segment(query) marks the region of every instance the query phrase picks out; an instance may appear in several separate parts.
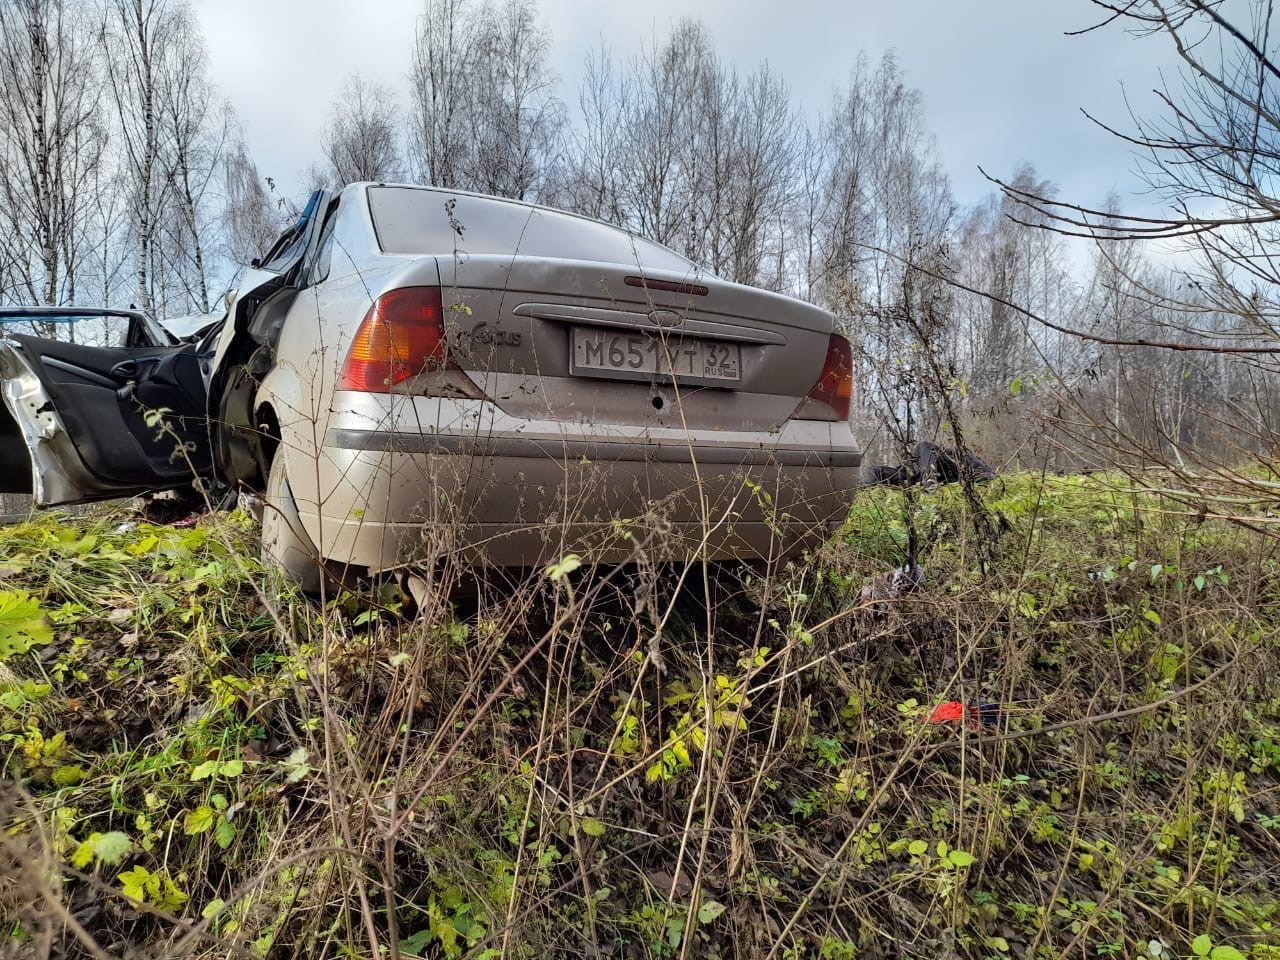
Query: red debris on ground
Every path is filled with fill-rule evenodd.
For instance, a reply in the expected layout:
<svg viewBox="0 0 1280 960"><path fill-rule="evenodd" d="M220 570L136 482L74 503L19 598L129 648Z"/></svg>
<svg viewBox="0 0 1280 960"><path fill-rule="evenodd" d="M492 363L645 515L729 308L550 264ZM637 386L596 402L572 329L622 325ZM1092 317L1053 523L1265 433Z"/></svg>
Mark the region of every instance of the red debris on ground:
<svg viewBox="0 0 1280 960"><path fill-rule="evenodd" d="M926 722L933 724L950 723L963 723L970 731L979 731L985 726L991 726L1003 729L1007 723L1003 712L997 704L983 703L967 705L959 701L946 701L938 705L926 718Z"/></svg>

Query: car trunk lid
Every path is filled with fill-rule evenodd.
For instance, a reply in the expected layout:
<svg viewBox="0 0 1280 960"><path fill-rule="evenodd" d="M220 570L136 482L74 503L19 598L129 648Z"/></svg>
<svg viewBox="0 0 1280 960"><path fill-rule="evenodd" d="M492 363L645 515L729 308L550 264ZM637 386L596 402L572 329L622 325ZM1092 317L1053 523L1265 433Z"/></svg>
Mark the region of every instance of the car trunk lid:
<svg viewBox="0 0 1280 960"><path fill-rule="evenodd" d="M765 291L713 279L647 271L642 266L532 257L479 256L440 258L440 276L452 358L503 411L521 417L585 419L595 423L680 425L690 429L764 430L781 424L795 411L821 374L832 324L830 316L816 307Z"/></svg>

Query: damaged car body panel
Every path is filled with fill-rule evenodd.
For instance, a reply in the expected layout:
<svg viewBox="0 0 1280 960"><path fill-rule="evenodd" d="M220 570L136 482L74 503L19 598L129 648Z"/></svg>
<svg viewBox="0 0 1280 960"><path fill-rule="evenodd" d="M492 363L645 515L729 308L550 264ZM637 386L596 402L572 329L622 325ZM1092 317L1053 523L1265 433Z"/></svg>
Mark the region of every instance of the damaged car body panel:
<svg viewBox="0 0 1280 960"><path fill-rule="evenodd" d="M35 503L41 506L64 502L79 496L79 485L85 483L84 471L76 469L76 457L66 430L38 379L32 372L14 359L8 350L0 348L0 375L3 379L2 393L7 416L0 432L0 467L0 493L31 493Z"/></svg>
<svg viewBox="0 0 1280 960"><path fill-rule="evenodd" d="M316 262L325 226L331 230L337 201L328 190L315 191L294 225L279 238L270 250L241 276L240 289L231 299L223 326L216 331L216 349L209 368L209 417L216 428L211 430L213 461L217 476L226 483L260 490L265 484L268 467L279 441L279 427L271 410L262 410L259 404L263 381L276 367L277 347L284 323L298 292L317 278Z"/></svg>

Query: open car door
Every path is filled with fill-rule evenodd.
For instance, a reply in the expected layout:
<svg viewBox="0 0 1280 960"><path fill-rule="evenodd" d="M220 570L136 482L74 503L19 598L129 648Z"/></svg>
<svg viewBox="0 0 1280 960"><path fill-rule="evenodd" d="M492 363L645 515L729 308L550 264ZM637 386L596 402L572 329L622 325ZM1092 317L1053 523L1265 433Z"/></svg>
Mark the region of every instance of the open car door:
<svg viewBox="0 0 1280 960"><path fill-rule="evenodd" d="M334 198L326 191L316 191L297 220L243 276L226 317L195 342L182 344L145 318L145 329L134 324L118 346L69 342L0 327L0 386L9 417L0 414L0 492L32 492L36 507L70 504L184 487L197 479L211 478L234 481L246 471L237 468L237 453L252 446L256 431L250 408L236 410L235 400L253 397L243 386L274 363L274 344L287 302L308 280ZM220 472L213 465L214 444L223 453ZM210 410L221 427L210 429ZM125 314L121 311L95 311L102 314Z"/></svg>
<svg viewBox="0 0 1280 960"><path fill-rule="evenodd" d="M4 403L28 455L29 489L37 506L71 504L184 486L210 472L210 447L204 374L209 355L198 345L97 346L65 342L0 330L0 381ZM4 466L16 468L17 438L5 437Z"/></svg>

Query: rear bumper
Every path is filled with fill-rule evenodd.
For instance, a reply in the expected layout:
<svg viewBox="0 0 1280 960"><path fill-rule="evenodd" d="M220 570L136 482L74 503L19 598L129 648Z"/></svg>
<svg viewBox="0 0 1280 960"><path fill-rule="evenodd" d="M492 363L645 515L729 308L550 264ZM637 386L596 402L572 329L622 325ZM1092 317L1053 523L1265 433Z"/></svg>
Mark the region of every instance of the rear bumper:
<svg viewBox="0 0 1280 960"><path fill-rule="evenodd" d="M846 515L856 489L861 455L852 447L832 448L830 424L809 424L799 429L821 429L823 442L806 448L785 430L766 443L749 443L745 435L685 437L644 435L607 438L502 433L448 434L335 425L325 432L313 479L290 477L304 525L326 558L379 570L456 551L467 560L507 566L534 566L573 552L603 563L628 559L637 548L658 559L750 559L788 556L821 542Z"/></svg>
<svg viewBox="0 0 1280 960"><path fill-rule="evenodd" d="M616 462L687 463L746 466L770 465L859 469L862 455L855 449L807 449L796 446L755 446L691 441L656 440L651 437L609 441L521 436L506 437L409 433L381 430L331 429L325 435L324 446L331 450L438 455L442 454L523 459L543 458Z"/></svg>

